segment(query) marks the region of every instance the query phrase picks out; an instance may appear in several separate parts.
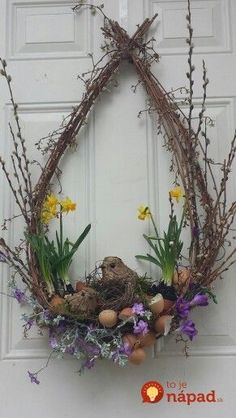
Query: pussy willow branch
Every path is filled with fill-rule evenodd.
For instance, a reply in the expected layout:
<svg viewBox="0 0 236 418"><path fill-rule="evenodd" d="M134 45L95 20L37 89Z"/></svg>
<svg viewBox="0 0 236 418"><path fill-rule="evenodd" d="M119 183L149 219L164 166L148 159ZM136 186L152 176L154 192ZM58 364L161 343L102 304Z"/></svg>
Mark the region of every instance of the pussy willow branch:
<svg viewBox="0 0 236 418"><path fill-rule="evenodd" d="M193 37L192 16L191 11L190 0L188 0L188 12L186 16L188 32L189 32L189 37L187 38L187 42L189 46L188 59L189 68L189 72L187 72L187 77L189 80L189 104L188 127L188 148L189 160L193 161L196 160L196 141L193 140L194 136L195 136L192 127L192 117L194 108L193 99L193 93L194 95L193 87L194 83L193 74L195 70L192 59L194 46L193 41ZM199 235L193 233L194 230L199 230L199 221L197 207L196 195L196 191L194 179L196 174L194 164L189 163L189 173L191 185L191 201L193 217L194 225L192 225L192 238L192 242L190 247L191 251L190 256L192 260L192 264L195 264L197 255L199 252Z"/></svg>
<svg viewBox="0 0 236 418"><path fill-rule="evenodd" d="M13 176L15 179L17 184L17 188L7 168L4 160L0 156L0 164L13 194L15 200L26 223L29 224L30 220L28 216L28 212L31 208L32 191L31 176L29 168L30 163L26 155L25 141L22 135L18 112L18 106L15 101L11 85L12 79L7 70L7 65L6 61L0 58L2 68L0 71L1 75L5 78L7 84L13 111L13 113L16 125L16 135L14 132L11 124L9 122L9 127L12 139L14 150L10 155L13 171Z"/></svg>
<svg viewBox="0 0 236 418"><path fill-rule="evenodd" d="M22 162L18 160L19 164L19 168L22 175L22 178L25 184L25 188L29 199L32 197L32 193L31 174L29 168L30 163L27 157L26 153L25 140L22 135L22 131L21 126L19 120L18 110L18 106L15 101L11 85L12 79L10 75L8 74L6 61L0 58L0 61L2 65L1 75L5 77L10 95L10 98L13 109L14 118L16 123L17 131L17 138L19 139L19 143L21 147L21 153L24 163L24 167ZM14 140L15 151L17 152L18 158L20 155L16 148L19 144Z"/></svg>
<svg viewBox="0 0 236 418"><path fill-rule="evenodd" d="M190 140L190 144L191 142L192 128L192 114L194 109L193 98L193 87L194 83L193 74L195 70L195 66L194 66L192 61L193 55L193 47L194 49L193 40L192 17L190 4L190 0L188 0L188 12L186 16L186 19L188 23L187 28L188 28L189 36L187 39L187 43L189 44L188 63L189 67L189 72L187 73L187 77L189 80L189 110L188 121Z"/></svg>

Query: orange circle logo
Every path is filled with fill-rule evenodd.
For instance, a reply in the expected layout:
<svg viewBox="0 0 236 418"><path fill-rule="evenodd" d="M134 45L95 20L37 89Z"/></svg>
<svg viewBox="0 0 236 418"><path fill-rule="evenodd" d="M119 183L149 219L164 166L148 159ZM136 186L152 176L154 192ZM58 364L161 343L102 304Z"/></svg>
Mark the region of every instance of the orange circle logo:
<svg viewBox="0 0 236 418"><path fill-rule="evenodd" d="M149 381L144 384L141 389L141 395L144 403L145 402L152 403L156 403L160 401L163 398L164 394L164 389L162 385L159 382L155 381Z"/></svg>

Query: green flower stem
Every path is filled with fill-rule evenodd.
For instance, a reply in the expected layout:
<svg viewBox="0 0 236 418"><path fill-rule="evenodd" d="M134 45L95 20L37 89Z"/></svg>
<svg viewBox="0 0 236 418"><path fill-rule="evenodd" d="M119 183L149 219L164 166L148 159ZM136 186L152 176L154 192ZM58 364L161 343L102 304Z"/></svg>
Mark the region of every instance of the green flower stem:
<svg viewBox="0 0 236 418"><path fill-rule="evenodd" d="M163 278L164 283L169 286L170 285L171 285L174 273L174 266L171 262L171 264L168 264L164 265L162 270Z"/></svg>
<svg viewBox="0 0 236 418"><path fill-rule="evenodd" d="M151 248L153 254L148 253L145 255L136 255L136 258L154 263L156 265L162 270L163 280L167 285L171 285L173 278L175 267L181 255L181 252L183 247L183 243L180 238L181 233L183 225L184 215L184 210L183 212L180 224L178 224L176 217L173 213L172 207L171 209L171 215L170 215L168 228L166 232L164 231L163 235L161 238L158 232L154 219L150 210L149 211L151 220L154 230L154 236L148 236L144 234L144 238L147 242Z"/></svg>
<svg viewBox="0 0 236 418"><path fill-rule="evenodd" d="M61 279L62 279L65 285L67 285L71 284L71 282L68 273L67 275L67 271L66 273L62 275Z"/></svg>
<svg viewBox="0 0 236 418"><path fill-rule="evenodd" d="M150 212L150 216L152 223L153 226L155 231L156 237L159 238L159 234L155 223L151 210Z"/></svg>
<svg viewBox="0 0 236 418"><path fill-rule="evenodd" d="M60 225L60 250L59 248L61 255L62 257L63 249L63 227L62 212L62 208L61 208L59 213Z"/></svg>
<svg viewBox="0 0 236 418"><path fill-rule="evenodd" d="M52 281L51 278L48 278L46 281L45 279L48 293L49 297L50 296L55 293L55 289Z"/></svg>

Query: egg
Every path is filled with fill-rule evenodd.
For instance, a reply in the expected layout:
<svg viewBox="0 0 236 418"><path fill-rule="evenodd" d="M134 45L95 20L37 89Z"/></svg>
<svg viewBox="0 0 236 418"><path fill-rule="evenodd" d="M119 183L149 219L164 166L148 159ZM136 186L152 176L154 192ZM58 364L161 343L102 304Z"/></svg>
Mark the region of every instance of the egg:
<svg viewBox="0 0 236 418"><path fill-rule="evenodd" d="M132 308L128 307L123 309L122 310L119 314L118 318L121 320L126 320L130 318L134 317L134 312L133 314Z"/></svg>
<svg viewBox="0 0 236 418"><path fill-rule="evenodd" d="M164 309L164 301L163 296L159 293L153 297L149 303L149 309L150 309L152 313L157 315L161 313Z"/></svg>
<svg viewBox="0 0 236 418"><path fill-rule="evenodd" d="M54 295L50 303L50 308L52 312L59 314L64 312L65 304L65 299L64 299L58 295Z"/></svg>
<svg viewBox="0 0 236 418"><path fill-rule="evenodd" d="M164 299L164 306L163 313L168 313L174 305L175 303L176 302L168 299Z"/></svg>
<svg viewBox="0 0 236 418"><path fill-rule="evenodd" d="M143 335L138 335L138 339L140 340L140 347L149 347L155 344L156 340L156 337L154 332L148 332L147 334Z"/></svg>
<svg viewBox="0 0 236 418"><path fill-rule="evenodd" d="M154 328L158 335L162 335L166 336L169 333L170 329L171 323L173 316L168 315L165 315L161 316L155 321Z"/></svg>
<svg viewBox="0 0 236 418"><path fill-rule="evenodd" d="M129 357L129 361L133 364L138 365L142 363L145 360L146 356L146 355L145 351L141 348L137 348L131 353Z"/></svg>
<svg viewBox="0 0 236 418"><path fill-rule="evenodd" d="M110 328L114 326L117 322L118 318L117 314L114 310L110 310L109 309L101 311L98 318L100 323L105 327Z"/></svg>
<svg viewBox="0 0 236 418"><path fill-rule="evenodd" d="M122 339L123 341L123 343L127 343L131 349L138 348L139 348L140 344L140 339L136 336L133 334L125 334Z"/></svg>

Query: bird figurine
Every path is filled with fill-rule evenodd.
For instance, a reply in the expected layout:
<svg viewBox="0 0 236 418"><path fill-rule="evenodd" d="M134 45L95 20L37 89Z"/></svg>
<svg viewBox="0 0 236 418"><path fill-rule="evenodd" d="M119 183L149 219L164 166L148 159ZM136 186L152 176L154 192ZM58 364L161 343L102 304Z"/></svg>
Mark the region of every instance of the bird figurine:
<svg viewBox="0 0 236 418"><path fill-rule="evenodd" d="M138 277L137 273L124 264L122 260L120 258L113 256L107 256L109 257L105 257L103 261L101 266L102 274L102 279L104 282L112 280L120 280L128 282L135 282Z"/></svg>

